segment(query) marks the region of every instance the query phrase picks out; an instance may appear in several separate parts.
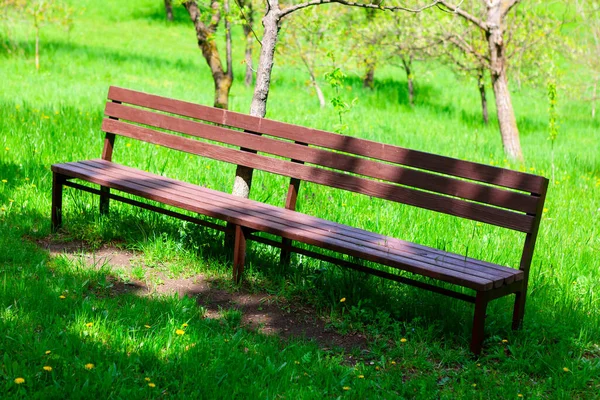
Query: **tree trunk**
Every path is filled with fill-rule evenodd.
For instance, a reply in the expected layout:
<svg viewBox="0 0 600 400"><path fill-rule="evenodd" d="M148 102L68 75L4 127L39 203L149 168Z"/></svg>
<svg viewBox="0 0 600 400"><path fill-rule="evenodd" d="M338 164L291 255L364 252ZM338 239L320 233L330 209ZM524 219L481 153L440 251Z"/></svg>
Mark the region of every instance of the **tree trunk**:
<svg viewBox="0 0 600 400"><path fill-rule="evenodd" d="M253 59L252 59L254 39L253 34L254 11L252 7L252 2L249 0L247 4L242 4L246 6L248 10L246 17L246 21L243 25L243 31L245 38L246 47L245 48L245 63L246 67L245 76L244 82L246 86L252 86L254 78L253 63Z"/></svg>
<svg viewBox="0 0 600 400"><path fill-rule="evenodd" d="M409 102L410 106L413 107L414 105L414 88L412 70L412 56L407 59L403 56L402 59L403 67L406 73L408 90Z"/></svg>
<svg viewBox="0 0 600 400"><path fill-rule="evenodd" d="M520 144L519 133L508 87L507 70L507 57L505 51L503 33L503 9L504 5L502 1L497 1L488 3L488 14L486 24L488 28L486 32L490 54L490 71L501 135L505 154L510 158L514 160L523 161L523 156Z"/></svg>
<svg viewBox="0 0 600 400"><path fill-rule="evenodd" d="M504 150L508 157L514 160L523 161L523 156L520 144L519 133L511 101L506 74L504 73L499 76L492 78L493 87L498 117Z"/></svg>
<svg viewBox="0 0 600 400"><path fill-rule="evenodd" d="M479 93L481 98L481 103L483 120L485 125L489 125L489 117L488 113L487 100L485 88L484 77L484 71L480 70L478 74L478 81L477 79Z"/></svg>
<svg viewBox="0 0 600 400"><path fill-rule="evenodd" d="M306 68L309 73L311 83L317 95L319 102L321 108L324 108L326 104L323 93L316 79L313 68L311 64L304 54L301 53L300 56Z"/></svg>
<svg viewBox="0 0 600 400"><path fill-rule="evenodd" d="M363 87L366 88L373 89L374 87L374 80L375 66L372 64L368 64L367 67L367 71L363 80Z"/></svg>
<svg viewBox="0 0 600 400"><path fill-rule="evenodd" d="M270 86L271 74L274 62L274 53L278 38L280 15L278 0L268 0L267 11L263 19L264 32L256 77L256 82L250 110L250 115L262 118L266 115L266 107ZM236 169L236 176L234 182L232 193L237 196L248 198L250 192L252 181L253 169L238 165Z"/></svg>
<svg viewBox="0 0 600 400"><path fill-rule="evenodd" d="M35 66L37 71L39 71L40 64L39 55L39 28L37 25L35 28Z"/></svg>
<svg viewBox="0 0 600 400"><path fill-rule="evenodd" d="M173 21L173 15L172 4L172 0L164 0L165 10L166 15L166 19L169 21Z"/></svg>
<svg viewBox="0 0 600 400"><path fill-rule="evenodd" d="M211 71L215 87L214 107L227 109L229 93L233 80L233 72L231 66L231 57L230 38L229 36L227 55L228 70L224 72L222 64L214 38L214 34L220 20L219 3L213 0L212 6L214 13L210 25L206 25L202 22L199 8L196 1L189 1L184 4L196 29L197 41L204 57Z"/></svg>

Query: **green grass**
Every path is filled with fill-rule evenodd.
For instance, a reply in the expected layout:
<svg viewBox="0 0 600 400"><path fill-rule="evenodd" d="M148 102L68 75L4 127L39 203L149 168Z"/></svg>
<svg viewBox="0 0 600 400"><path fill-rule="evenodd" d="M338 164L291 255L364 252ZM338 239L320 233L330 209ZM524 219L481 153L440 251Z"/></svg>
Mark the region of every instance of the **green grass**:
<svg viewBox="0 0 600 400"><path fill-rule="evenodd" d="M302 339L284 341L240 328L240 314L225 310L221 319L203 318L204 310L194 300L157 296L144 298L112 292L115 279L154 279L146 269L157 269L171 276L211 275L232 291L228 262L218 233L114 202L110 219L98 217L97 198L68 190L65 199L65 231L54 240L82 239L94 246L109 242L139 253L142 261L129 272L112 270L106 265L93 270L64 257L52 258L33 244L35 240L49 236L51 163L99 157L102 143L101 120L108 85L118 85L205 104L213 102L212 82L184 13L178 12L179 21L170 25L163 22L159 1L139 0L128 2L77 2L83 6L70 33L48 25L42 32L41 71L34 71L32 32L23 24L14 30L21 51L12 55L0 52L0 245L0 390L5 398L111 397L292 398L350 397L355 398L518 398L598 398L600 387L600 223L600 120L590 120L588 105L559 92L560 133L554 147L554 170L547 130L547 100L543 91L525 87L513 95L526 163L522 166L504 160L496 122L485 128L480 121L475 83L458 81L444 67L417 65L417 107L408 107L403 72L392 67L378 70L375 91L362 90L358 71L350 71L344 96L360 98L356 107L343 118L349 127L348 134L449 156L539 173L552 178L534 259L524 330L510 331L511 298L492 302L487 323L488 338L482 356L475 361L467 352L472 311L470 305L299 257L284 275L277 269L277 250L252 244L245 284L248 290L266 291L315 307L340 333L360 331L369 337L369 353L354 353L355 366L340 349L324 350ZM307 213L502 264L517 265L523 236L434 213L303 183L298 208ZM119 138L114 161L226 191L231 189L234 167ZM267 117L321 129L334 130L337 120L331 106L320 110L303 71L277 57ZM252 197L274 204L283 205L287 180L257 172ZM252 92L242 84L241 48L237 47L231 109L248 111ZM174 333L187 323L184 336ZM18 376L26 380L21 386L13 382ZM150 389L146 376L157 386Z"/></svg>

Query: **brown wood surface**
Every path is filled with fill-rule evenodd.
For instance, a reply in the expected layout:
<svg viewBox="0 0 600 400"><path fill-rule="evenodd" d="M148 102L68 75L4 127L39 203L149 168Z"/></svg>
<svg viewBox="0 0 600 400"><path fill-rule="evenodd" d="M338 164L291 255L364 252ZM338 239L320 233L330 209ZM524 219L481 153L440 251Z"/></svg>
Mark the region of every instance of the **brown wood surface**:
<svg viewBox="0 0 600 400"><path fill-rule="evenodd" d="M169 190L169 186L175 185L179 188L175 191L192 199L200 198L211 199L217 204L228 203L233 208L251 208L250 214L259 216L266 215L271 218L302 225L304 229L321 230L328 234L334 234L358 244L363 244L377 251L384 249L385 252L416 257L421 260L427 262L441 263L458 266L459 270L465 268L479 270L484 273L486 277L506 277L511 282L513 278L519 280L523 276L520 271L510 268L454 254L381 235L303 214L289 211L273 206L254 201L241 199L220 192L209 190L187 183L161 177L161 181L149 185L161 189ZM89 160L78 163L94 168L105 169L117 169L122 176L134 181L139 177L145 177L149 179L156 179L155 175L113 163L107 163L97 160Z"/></svg>
<svg viewBox="0 0 600 400"><path fill-rule="evenodd" d="M242 129L295 141L299 141L313 145L421 169L492 184L533 193L540 194L547 181L544 177L428 153L332 133L228 111L116 87L110 87L109 92L109 99L184 116Z"/></svg>
<svg viewBox="0 0 600 400"><path fill-rule="evenodd" d="M277 220L271 215L260 214L262 204L250 200L232 199L246 202L243 208L248 214L242 213L240 205L224 203L223 197L234 197L199 187L204 192L211 192L216 197L212 199L205 195L199 198L198 193L187 193L178 186L178 182L154 175L150 181L147 176L140 177L141 170L129 175L122 170L115 170L95 168L89 165L69 164L53 167L71 176L80 177L99 184L105 185L137 195L156 200L238 224L280 235L292 239L342 252L396 267L402 265L403 269L413 272L480 290L486 290L496 286L495 283L505 278L496 276L495 282L490 271L484 272L447 264L447 268L438 260L430 264L422 259L413 259L394 254L387 249L365 248L365 246L354 243L346 237L342 240L326 232L320 233L314 230L301 228L295 223L290 225L288 221ZM156 186L165 183L167 187Z"/></svg>
<svg viewBox="0 0 600 400"><path fill-rule="evenodd" d="M105 119L103 123L103 130L117 134L182 151L200 155L210 158L265 171L346 190L420 207L448 214L524 232L529 232L532 225L533 217L531 216L459 199L441 196L433 193L419 191L387 183L368 180L355 176L305 165L296 164L286 160L277 159L258 154L254 154L182 137L172 135L146 128L125 123L121 121L116 121Z"/></svg>
<svg viewBox="0 0 600 400"><path fill-rule="evenodd" d="M243 147L246 151L253 150L339 170L426 190L458 197L523 212L534 212L537 205L537 197L454 178L384 163L377 161L317 148L310 148L305 143L301 144L284 141L268 137L252 135L243 132L175 117L115 103L108 102L104 113L112 118L134 122L232 145Z"/></svg>

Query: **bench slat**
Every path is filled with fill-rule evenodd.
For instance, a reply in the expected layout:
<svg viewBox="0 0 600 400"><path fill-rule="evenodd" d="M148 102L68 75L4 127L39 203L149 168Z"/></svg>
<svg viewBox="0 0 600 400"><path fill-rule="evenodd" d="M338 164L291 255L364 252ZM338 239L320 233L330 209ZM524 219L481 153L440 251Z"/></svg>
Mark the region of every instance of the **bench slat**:
<svg viewBox="0 0 600 400"><path fill-rule="evenodd" d="M541 195L548 180L540 176L447 157L400 147L309 128L251 116L244 114L214 108L117 87L111 86L108 95L109 99L188 117L240 128L258 133L270 135L318 146L430 171L497 185Z"/></svg>
<svg viewBox="0 0 600 400"><path fill-rule="evenodd" d="M195 185L164 178L156 182L147 183L150 179L155 179L156 175L125 167L118 164L108 165L98 160L80 161L80 165L103 169L107 175L114 176L112 171L116 170L132 182L136 182L141 176L146 178L144 185L150 187L167 191L174 194L184 195L191 199L209 199L216 204L228 204L234 209L242 210L246 213L259 217L269 216L284 224L298 227L302 229L328 235L335 234L336 238L365 247L366 252L368 248L378 252L384 252L397 255L436 266L442 265L446 268L460 272L492 280L496 287L511 283L520 272L509 268L497 266L493 269L489 269L485 266L471 263L451 257L443 257L439 254L432 257L427 257L428 251L417 251L407 246L396 247L392 248L380 242L369 240L362 235L352 234L344 230L345 225L338 224L299 213L293 212L273 206L253 201L249 202L220 192L208 191ZM356 229L356 231L367 233L367 231ZM171 187L177 185L176 190ZM335 229L331 229L332 225Z"/></svg>
<svg viewBox="0 0 600 400"><path fill-rule="evenodd" d="M421 256L462 267L470 265L479 270L495 276L515 277L516 281L522 279L522 273L518 270L444 251L393 238L304 214L292 212L267 204L255 203L260 206L260 212L275 217L282 217L288 220L296 222L354 239L358 239L357 244L364 243L374 245L374 249L380 249L383 245L389 251ZM155 176L152 174L118 164L110 163L100 160L88 160L79 163L97 168L112 168L121 170L130 177L141 176ZM203 189L193 184L174 180L167 178L162 178L166 182L177 185L180 191L194 195ZM234 197L229 201L238 206L245 206L245 202ZM219 201L223 201L221 197L229 198L231 196L225 195L220 197ZM212 191L206 195L213 196Z"/></svg>
<svg viewBox="0 0 600 400"><path fill-rule="evenodd" d="M264 136L250 135L244 132L175 117L115 103L107 103L105 112L107 116L168 130L271 154L308 163L314 164L417 188L453 196L532 214L536 211L538 199L528 195L444 176L398 166L317 148L313 148Z"/></svg>
<svg viewBox="0 0 600 400"><path fill-rule="evenodd" d="M214 159L258 169L290 177L390 200L448 214L524 232L529 232L532 226L533 216L523 214L457 199L414 190L403 187L381 182L371 181L354 176L273 158L207 143L200 142L196 140L172 135L119 121L104 119L102 127L105 131L190 153L201 155Z"/></svg>
<svg viewBox="0 0 600 400"><path fill-rule="evenodd" d="M173 201L183 203L174 205L195 211L187 206L200 204L204 207L209 207L207 192L212 196L212 207L222 213L225 209L223 204L229 204L223 199L229 199L244 203L242 208L264 213L264 204L242 199L236 199L229 195L204 188L196 187L197 191L183 196L186 192L181 190L181 182L176 181L135 170L130 171L114 168L110 171L100 165L98 169L92 165L68 164L55 167L62 173L69 171L68 176L79 170L80 177L106 185L147 198L160 197L159 201L169 204ZM469 270L464 273L457 272L418 260L412 260L390 253L387 249L378 251L374 248L368 248L369 254L365 254L365 246L355 244L329 237L316 231L308 231L297 226L286 225L280 220L274 222L270 216L268 223L274 223L279 232L271 232L310 244L314 244L334 250L346 249L345 253L358 256L392 266L409 261L413 264L411 268L419 268L413 272L436 278L447 276L444 280L474 289L495 286L489 279L467 275L471 273L481 274L481 272ZM230 210L225 212L231 217L232 212L243 218L248 218L264 222L265 217L244 214L238 204L230 204ZM214 217L225 219L224 214ZM257 229L264 230L259 227L249 226ZM166 185L166 187L156 187L158 185ZM296 232L297 238L292 237ZM286 231L292 232L289 236ZM295 213L287 211L290 215ZM149 185L154 187L143 187Z"/></svg>

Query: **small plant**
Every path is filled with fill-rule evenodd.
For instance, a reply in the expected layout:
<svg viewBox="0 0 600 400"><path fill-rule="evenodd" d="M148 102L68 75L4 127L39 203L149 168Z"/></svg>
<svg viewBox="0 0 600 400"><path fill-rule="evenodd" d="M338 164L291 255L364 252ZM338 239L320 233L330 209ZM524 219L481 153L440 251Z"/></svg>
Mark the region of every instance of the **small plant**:
<svg viewBox="0 0 600 400"><path fill-rule="evenodd" d="M347 76L339 67L335 67L335 60L332 52L328 54L331 59L334 66L334 69L324 75L325 79L334 90L335 91L335 95L330 101L334 108L334 111L338 114L339 122L333 130L337 133L343 133L347 131L348 127L343 120L343 115L349 112L355 106L358 101L356 97L349 103L345 102L341 95L340 91Z"/></svg>

